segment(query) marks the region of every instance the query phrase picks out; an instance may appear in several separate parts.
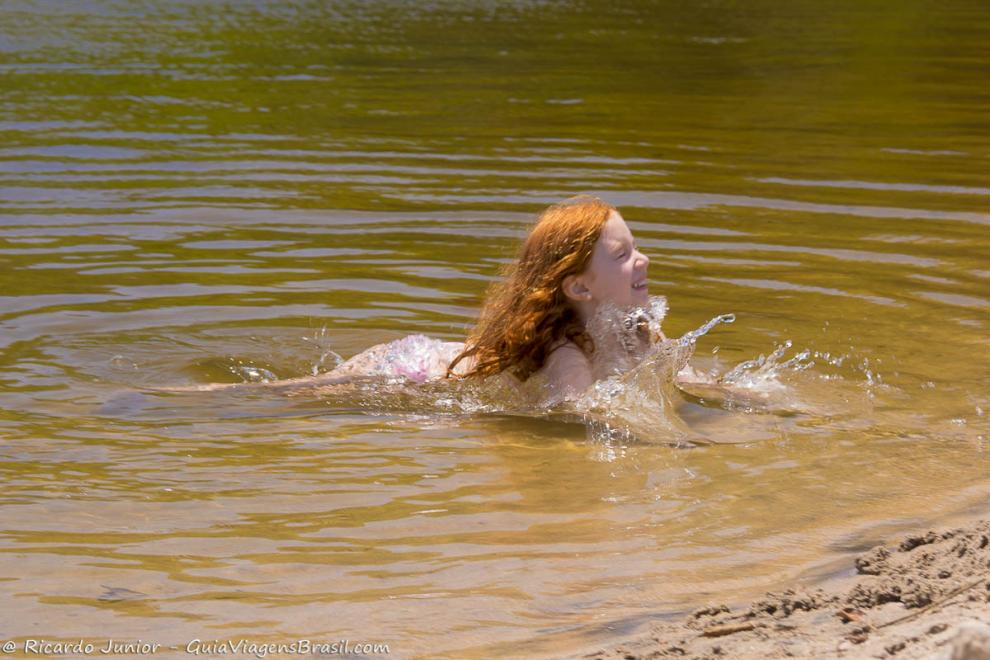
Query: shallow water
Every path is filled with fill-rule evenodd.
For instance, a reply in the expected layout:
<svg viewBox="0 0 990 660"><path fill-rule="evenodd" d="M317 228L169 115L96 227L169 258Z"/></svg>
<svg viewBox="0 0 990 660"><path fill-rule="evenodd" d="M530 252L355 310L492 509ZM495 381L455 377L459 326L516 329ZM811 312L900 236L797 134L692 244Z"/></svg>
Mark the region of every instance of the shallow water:
<svg viewBox="0 0 990 660"><path fill-rule="evenodd" d="M466 3L441 5L124 2L15 2L0 8L0 427L3 475L0 591L10 637L142 639L181 645L194 638L316 639L388 642L393 656L558 654L627 634L658 613L747 597L799 576L817 580L839 559L899 529L982 506L988 495L990 255L990 149L985 78L990 19L981 4L908 2L892 12L855 3L631 4ZM541 206L578 192L596 193L620 207L651 263L650 288L671 302L663 331L677 338L720 313L737 317L697 340L693 364L768 397L720 399L711 392L673 393L679 423L712 444L646 442L562 417L408 410L256 390L199 395L150 389L320 373L373 344L415 333L460 341L493 277Z"/></svg>

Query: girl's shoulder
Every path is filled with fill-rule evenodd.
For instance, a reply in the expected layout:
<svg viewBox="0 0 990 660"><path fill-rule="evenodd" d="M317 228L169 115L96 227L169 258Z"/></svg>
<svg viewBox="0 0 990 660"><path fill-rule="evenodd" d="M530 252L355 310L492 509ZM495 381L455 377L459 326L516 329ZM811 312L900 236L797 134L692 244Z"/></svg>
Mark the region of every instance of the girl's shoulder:
<svg viewBox="0 0 990 660"><path fill-rule="evenodd" d="M560 401L575 397L589 388L593 382L591 365L590 361L583 351L574 343L568 340L564 340L552 346L541 372L546 379L547 386L554 401Z"/></svg>

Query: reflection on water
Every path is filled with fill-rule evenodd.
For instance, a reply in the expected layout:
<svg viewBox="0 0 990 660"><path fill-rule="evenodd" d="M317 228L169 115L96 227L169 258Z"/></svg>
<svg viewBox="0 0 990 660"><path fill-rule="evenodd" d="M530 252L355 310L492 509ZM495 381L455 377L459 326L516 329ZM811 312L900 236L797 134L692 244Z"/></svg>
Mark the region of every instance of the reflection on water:
<svg viewBox="0 0 990 660"><path fill-rule="evenodd" d="M990 316L988 131L984 80L990 20L980 3L961 1L948 10L917 0L890 9L861 3L633 4L512 2L455 4L95 2L73 4L11 0L0 9L0 426L4 567L0 582L10 637L142 639L184 645L189 639L365 639L390 643L394 656L550 656L631 631L658 612L745 597L819 568L873 538L985 502L990 378L986 365ZM651 263L651 288L671 301L660 340L603 380L581 408L535 414L502 393L440 383L355 383L351 391L286 393L259 385L207 393L163 390L213 382L259 382L324 374L369 347L415 334L462 342L486 289L542 206L585 191L618 205ZM676 342L727 310L737 317L686 344ZM693 383L670 380L692 347Z"/></svg>

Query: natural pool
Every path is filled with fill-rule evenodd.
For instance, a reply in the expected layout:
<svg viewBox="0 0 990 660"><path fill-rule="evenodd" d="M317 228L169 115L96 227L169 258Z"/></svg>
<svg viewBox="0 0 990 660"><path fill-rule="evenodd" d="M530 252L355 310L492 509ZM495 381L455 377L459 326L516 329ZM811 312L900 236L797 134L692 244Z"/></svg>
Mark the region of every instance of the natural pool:
<svg viewBox="0 0 990 660"><path fill-rule="evenodd" d="M841 559L902 528L984 508L989 491L990 146L985 79L990 18L978 3L907 2L894 13L853 3L631 4L622 10L605 3L283 3L93 2L77 5L15 0L0 9L0 463L3 474L0 586L8 638L151 640L182 647L192 639L385 641L394 656L549 655L623 636L652 617L707 601L741 599L793 580L827 577ZM157 394L128 398L146 388L305 375L378 343L413 333L460 341L489 284L538 209L577 192L592 192L619 206L651 262L651 290L668 297L667 334L680 335L725 312L737 318L698 340L695 363L722 373L785 346L774 377L819 404L815 414L718 408L685 398L685 420L714 443L687 449L663 442L606 440L569 420L378 407L314 396Z"/></svg>

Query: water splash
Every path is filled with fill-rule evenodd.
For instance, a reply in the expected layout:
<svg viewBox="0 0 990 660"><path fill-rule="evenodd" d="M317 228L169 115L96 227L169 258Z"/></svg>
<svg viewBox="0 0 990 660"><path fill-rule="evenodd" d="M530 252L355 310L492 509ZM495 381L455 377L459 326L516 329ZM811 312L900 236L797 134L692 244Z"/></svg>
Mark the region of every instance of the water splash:
<svg viewBox="0 0 990 660"><path fill-rule="evenodd" d="M653 346L665 339L662 330L662 324L668 309L665 296L652 296L647 306L624 309L609 304L601 305L587 323L586 328L593 342L594 351L591 357L593 376L598 380L629 371L648 356Z"/></svg>
<svg viewBox="0 0 990 660"><path fill-rule="evenodd" d="M681 341L687 341L694 343L699 338L707 333L716 326L722 323L734 323L736 319L735 314L724 314L713 318L697 329L689 332L681 337Z"/></svg>
<svg viewBox="0 0 990 660"><path fill-rule="evenodd" d="M762 354L754 359L742 362L719 378L720 383L737 387L766 392L780 391L787 387L779 380L782 374L789 371L794 372L806 370L814 366L814 361L810 359L812 355L809 350L803 350L787 360L783 360L784 355L792 346L792 342L788 340L777 346L768 356Z"/></svg>
<svg viewBox="0 0 990 660"><path fill-rule="evenodd" d="M314 377L321 373L332 370L344 362L343 357L329 347L330 343L326 325L323 325L319 330L315 331L312 337L303 336L301 339L306 342L311 343L320 351L320 355L316 362L311 366L311 373ZM329 358L333 361L328 368L324 365Z"/></svg>
<svg viewBox="0 0 990 660"><path fill-rule="evenodd" d="M587 325L597 348L592 361L598 379L590 389L575 401L565 403L563 409L578 413L587 421L593 437L602 442L613 442L618 439L645 438L659 438L669 442L699 441L697 437L675 411L677 396L675 379L688 365L698 339L720 324L735 322L735 316L731 314L720 315L675 340L664 337L661 326L667 310L667 302L663 296L652 297L649 306L626 310L604 305Z"/></svg>

